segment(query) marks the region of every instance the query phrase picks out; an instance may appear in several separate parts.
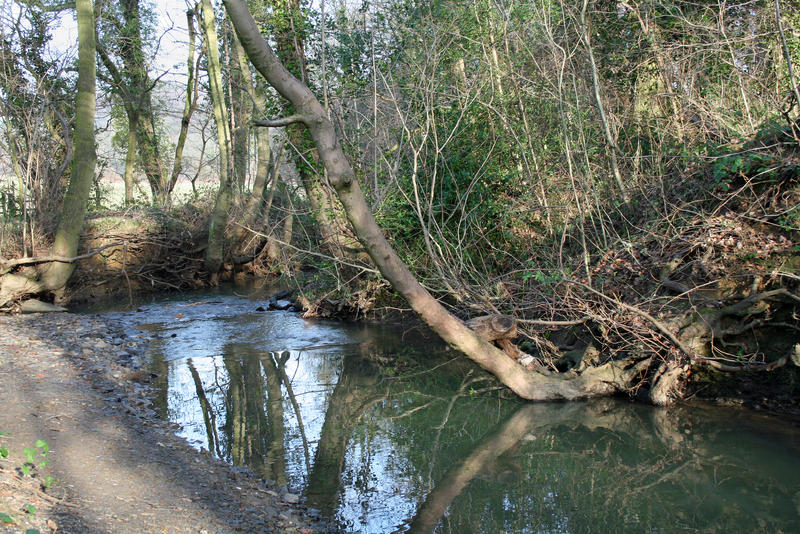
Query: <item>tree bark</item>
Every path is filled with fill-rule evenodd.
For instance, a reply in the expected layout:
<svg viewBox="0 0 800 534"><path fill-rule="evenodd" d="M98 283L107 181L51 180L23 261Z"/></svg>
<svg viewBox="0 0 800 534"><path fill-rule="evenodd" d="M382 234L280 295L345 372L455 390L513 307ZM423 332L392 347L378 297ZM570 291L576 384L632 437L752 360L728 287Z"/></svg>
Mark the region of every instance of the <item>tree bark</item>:
<svg viewBox="0 0 800 534"><path fill-rule="evenodd" d="M206 270L210 273L212 284L215 284L224 259L225 230L233 197L232 184L231 137L222 81L215 16L210 0L201 0L202 22L206 45L207 67L212 103L217 130L219 150L220 183L211 219L205 260Z"/></svg>
<svg viewBox="0 0 800 534"><path fill-rule="evenodd" d="M289 141L306 161L298 161L297 168L313 214L321 235L324 247L334 258L358 257L361 249L349 230L340 205L336 200L334 193L324 180L317 179L314 167L318 162L318 157L314 151L314 143L302 129L291 126L286 130ZM307 84L307 73L304 46L305 35L303 29L298 27L297 20L302 17L299 0L272 0L273 7L282 13L274 22L275 29L276 55L291 75L299 78L303 84ZM294 114L294 103L290 100L284 111L288 114Z"/></svg>
<svg viewBox="0 0 800 534"><path fill-rule="evenodd" d="M90 190L93 183L96 162L94 124L96 101L95 26L92 0L76 0L79 45L77 94L76 99L76 118L73 136L74 142L74 152L70 180L63 204L62 212L51 253L57 256L76 256L82 227L84 222ZM61 292L75 269L75 263L54 262L46 266L41 276L41 280L47 290Z"/></svg>
<svg viewBox="0 0 800 534"><path fill-rule="evenodd" d="M134 201L134 175L137 145L137 114L133 113L128 113L128 143L126 157L124 176L125 196L125 204L130 206Z"/></svg>
<svg viewBox="0 0 800 534"><path fill-rule="evenodd" d="M252 82L247 62L241 60L240 56L244 53L233 30L226 24L225 35L228 41L229 91L231 106L231 114L232 126L231 130L232 146L232 175L237 189L240 193L245 191L247 177L249 154L248 146L250 126L249 122L253 111L253 101L251 88Z"/></svg>
<svg viewBox="0 0 800 534"><path fill-rule="evenodd" d="M414 277L387 241L369 209L360 187L338 141L335 130L320 103L307 87L287 71L262 36L245 3L241 0L225 0L225 4L243 47L254 66L280 94L290 101L297 111L296 119L302 121L308 128L327 171L329 181L336 191L357 236L382 274L405 299L419 316L452 347L460 351L498 378L522 398L533 400L574 399L611 394L633 377L636 369L627 369L620 363L613 362L588 370L578 377L571 379L541 375L521 367L510 357L478 336L459 319L445 309Z"/></svg>
<svg viewBox="0 0 800 534"><path fill-rule="evenodd" d="M245 200L241 225L234 227L231 232L231 244L238 249L237 253L241 253L241 244L247 234L246 228L253 228L261 212L267 217L270 209L270 202L265 200L265 188L271 177L273 181L269 199L271 202L271 195L275 188L280 164L280 156L273 156L270 144L270 128L256 128L257 158L256 172L250 194ZM251 101L253 110L260 115L264 115L266 108L266 102L263 92L256 87L250 73L249 66L244 50L234 32L231 31L231 42L241 79L240 83Z"/></svg>
<svg viewBox="0 0 800 534"><path fill-rule="evenodd" d="M152 89L145 62L141 32L141 10L139 0L120 0L124 22L124 26L119 37L120 53L128 78L127 91L131 105L135 111L139 154L144 171L150 185L154 203L162 205L167 202L169 194L168 190L169 178L161 157L160 144L152 103L151 93Z"/></svg>
<svg viewBox="0 0 800 534"><path fill-rule="evenodd" d="M171 180L172 175L168 170L161 156L161 148L151 93L154 87L147 70L142 43L141 28L142 24L139 0L120 0L122 12L123 21L111 21L119 32L116 38L116 47L122 62L122 70L115 64L108 52L99 41L96 43L98 55L109 74L117 94L125 108L128 118L129 128L134 128L137 141L136 145L143 170L149 184L154 204L163 205L168 203L170 193L174 184ZM179 140L179 146L182 151L182 145Z"/></svg>

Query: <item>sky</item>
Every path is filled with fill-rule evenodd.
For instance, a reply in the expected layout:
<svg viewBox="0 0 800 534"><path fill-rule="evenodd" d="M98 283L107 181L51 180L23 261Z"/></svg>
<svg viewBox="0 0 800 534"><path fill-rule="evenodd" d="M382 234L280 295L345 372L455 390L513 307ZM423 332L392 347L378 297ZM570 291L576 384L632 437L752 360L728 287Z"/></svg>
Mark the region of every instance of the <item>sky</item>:
<svg viewBox="0 0 800 534"><path fill-rule="evenodd" d="M180 119L178 115L183 108L183 102L187 72L186 65L188 50L188 31L186 17L187 3L183 0L155 0L157 27L155 34L158 48L149 70L151 78L159 77L160 81L164 82L159 90L159 97L171 103L166 103L167 111L162 116L171 141L175 143L180 127ZM51 53L55 56L69 55L73 57L77 56L77 25L74 10L68 10L62 13L52 30ZM124 154L111 148L111 137L113 130L104 129L110 119L110 109L106 100L99 96L96 114L96 122L98 129L98 151L110 164L109 170L118 174L122 172ZM190 156L198 152L196 135L191 135L184 154Z"/></svg>
<svg viewBox="0 0 800 534"><path fill-rule="evenodd" d="M151 71L151 75L159 75L168 70L170 72L161 79L167 81L181 81L186 71L185 63L188 50L188 31L185 14L188 6L184 0L155 0L155 5L158 27L155 34L161 41ZM77 27L74 10L67 10L61 15L58 27L54 28L52 44L53 53L58 54L68 52L73 55L77 55Z"/></svg>

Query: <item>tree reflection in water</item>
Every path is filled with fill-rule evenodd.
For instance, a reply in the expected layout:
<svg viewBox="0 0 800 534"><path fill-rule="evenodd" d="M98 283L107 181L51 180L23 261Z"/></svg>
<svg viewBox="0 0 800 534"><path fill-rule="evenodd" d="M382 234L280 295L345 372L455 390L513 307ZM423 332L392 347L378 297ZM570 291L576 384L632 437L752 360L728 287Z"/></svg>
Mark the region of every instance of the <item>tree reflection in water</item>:
<svg viewBox="0 0 800 534"><path fill-rule="evenodd" d="M308 504L334 519L343 530L365 532L411 531L416 532L800 532L800 472L798 466L800 436L795 425L781 425L745 412L700 407L665 410L610 400L587 403L523 405L497 396L483 374L460 361L446 362L430 348L382 331L373 334L360 328L353 336L357 343L332 344L291 351L267 352L259 349L269 343L227 342L205 357L195 354L191 360L164 356L161 365L170 366L169 393L162 392L171 418L186 425L185 435L237 465L245 465L264 477L304 493ZM342 325L325 325L341 338Z"/></svg>

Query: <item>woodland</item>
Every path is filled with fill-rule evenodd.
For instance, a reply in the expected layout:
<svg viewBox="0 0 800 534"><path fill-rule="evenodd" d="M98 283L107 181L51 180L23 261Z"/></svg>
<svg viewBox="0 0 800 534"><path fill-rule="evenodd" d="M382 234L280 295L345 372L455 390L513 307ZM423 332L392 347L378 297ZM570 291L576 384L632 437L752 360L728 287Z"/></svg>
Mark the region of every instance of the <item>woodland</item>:
<svg viewBox="0 0 800 534"><path fill-rule="evenodd" d="M772 407L797 410L800 350L800 5L789 0L576 0L252 0L186 2L184 19L161 31L158 5L147 0L0 1L0 310L15 314L31 298L62 305L94 296L187 290L242 279L278 279L297 293L305 316L379 320L410 311L448 343L526 401L569 400L618 394L665 406L704 389L726 396L729 389L771 399ZM65 51L54 45L63 17L77 22L77 46ZM186 56L176 67L159 67L173 35L185 43ZM114 195L109 183L125 185Z"/></svg>

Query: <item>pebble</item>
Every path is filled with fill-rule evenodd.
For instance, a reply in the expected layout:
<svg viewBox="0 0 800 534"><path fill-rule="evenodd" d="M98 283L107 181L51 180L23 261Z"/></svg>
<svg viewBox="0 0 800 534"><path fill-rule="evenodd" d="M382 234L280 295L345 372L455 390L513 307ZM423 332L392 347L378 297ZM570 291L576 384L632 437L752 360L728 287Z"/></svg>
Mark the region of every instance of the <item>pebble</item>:
<svg viewBox="0 0 800 534"><path fill-rule="evenodd" d="M297 504L300 502L300 498L298 495L291 493L286 493L283 497L283 501L290 504Z"/></svg>

